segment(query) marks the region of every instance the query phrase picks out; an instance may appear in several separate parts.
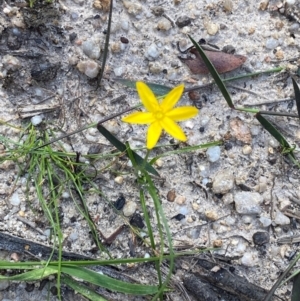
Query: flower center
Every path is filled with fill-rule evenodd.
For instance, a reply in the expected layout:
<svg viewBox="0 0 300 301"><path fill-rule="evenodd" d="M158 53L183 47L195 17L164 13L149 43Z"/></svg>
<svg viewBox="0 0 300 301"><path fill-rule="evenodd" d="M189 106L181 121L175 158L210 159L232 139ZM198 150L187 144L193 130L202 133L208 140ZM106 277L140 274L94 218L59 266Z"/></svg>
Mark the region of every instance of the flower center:
<svg viewBox="0 0 300 301"><path fill-rule="evenodd" d="M154 113L155 119L161 120L162 118L163 120L164 115L165 114L161 111L158 111Z"/></svg>

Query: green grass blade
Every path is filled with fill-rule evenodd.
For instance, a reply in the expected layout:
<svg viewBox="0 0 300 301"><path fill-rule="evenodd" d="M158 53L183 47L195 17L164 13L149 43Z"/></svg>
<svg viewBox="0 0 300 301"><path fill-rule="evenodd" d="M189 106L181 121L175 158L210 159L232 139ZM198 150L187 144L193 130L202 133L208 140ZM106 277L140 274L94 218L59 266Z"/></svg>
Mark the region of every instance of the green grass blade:
<svg viewBox="0 0 300 301"><path fill-rule="evenodd" d="M172 88L166 86L148 82L145 82L150 88L156 96L162 96L168 94L168 92L172 90ZM134 81L120 78L115 78L116 81L128 87L136 90L136 82L138 81Z"/></svg>
<svg viewBox="0 0 300 301"><path fill-rule="evenodd" d="M110 7L108 21L106 36L102 62L100 73L97 80L97 90L100 85L101 81L102 80L106 64L108 52L109 52L109 44L111 28L112 19L113 1L114 0L111 0L110 3Z"/></svg>
<svg viewBox="0 0 300 301"><path fill-rule="evenodd" d="M300 92L299 87L297 83L293 77L292 78L293 86L294 90L296 103L298 115L300 120Z"/></svg>
<svg viewBox="0 0 300 301"><path fill-rule="evenodd" d="M88 282L108 289L114 291L135 295L149 295L157 293L158 290L156 286L145 285L139 284L134 284L126 282L121 281L96 272L85 268L78 267L72 266L68 267L62 266L62 272L74 277L81 279Z"/></svg>
<svg viewBox="0 0 300 301"><path fill-rule="evenodd" d="M128 157L126 145L121 142L104 127L100 124L98 122L97 128L100 133L114 146L120 151L123 152L125 152ZM150 173L154 175L159 176L159 173L148 163L147 162L145 163L144 159L136 153L137 152L132 151L132 155L134 156L135 161L138 165L143 167Z"/></svg>
<svg viewBox="0 0 300 301"><path fill-rule="evenodd" d="M292 151L293 148L292 148L282 134L266 119L260 114L259 113L255 115L257 119L266 130L277 140L284 149L285 150L290 150L289 152L294 159L295 159L294 155Z"/></svg>
<svg viewBox="0 0 300 301"><path fill-rule="evenodd" d="M214 80L221 92L227 103L230 108L234 108L234 105L231 98L229 93L221 78L211 62L207 57L199 44L190 36L189 37L190 39L193 44L199 53L204 62L209 70Z"/></svg>
<svg viewBox="0 0 300 301"><path fill-rule="evenodd" d="M63 276L61 279L63 283L64 283L70 287L75 291L79 293L87 298L92 301L107 301L107 299L103 298L103 297L96 293L92 289L85 285L77 282L69 277Z"/></svg>
<svg viewBox="0 0 300 301"><path fill-rule="evenodd" d="M298 273L294 278L293 282L292 295L291 301L299 301L300 299L300 274Z"/></svg>
<svg viewBox="0 0 300 301"><path fill-rule="evenodd" d="M41 279L57 273L57 269L49 267L45 267L45 268L31 270L31 271L16 275L12 276L1 276L0 274L0 280L5 280L24 281L32 281L39 280Z"/></svg>

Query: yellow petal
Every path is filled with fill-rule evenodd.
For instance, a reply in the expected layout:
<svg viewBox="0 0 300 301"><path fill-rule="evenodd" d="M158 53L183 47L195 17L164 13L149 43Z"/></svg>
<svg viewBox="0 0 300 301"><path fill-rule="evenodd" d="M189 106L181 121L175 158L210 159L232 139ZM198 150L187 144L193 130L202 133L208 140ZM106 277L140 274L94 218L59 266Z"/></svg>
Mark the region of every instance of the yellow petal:
<svg viewBox="0 0 300 301"><path fill-rule="evenodd" d="M152 149L157 143L159 139L162 132L162 128L159 122L154 122L149 126L147 134L147 147L148 149Z"/></svg>
<svg viewBox="0 0 300 301"><path fill-rule="evenodd" d="M192 106L181 106L183 107L178 107L166 113L166 116L170 118L174 121L182 121L193 117L197 115L198 113L198 109Z"/></svg>
<svg viewBox="0 0 300 301"><path fill-rule="evenodd" d="M146 124L154 122L155 119L154 118L152 113L148 112L135 112L127 116L122 118L122 121L129 123L140 124Z"/></svg>
<svg viewBox="0 0 300 301"><path fill-rule="evenodd" d="M176 139L180 140L181 141L186 141L187 139L183 131L178 124L168 117L166 117L159 121L163 129L170 135Z"/></svg>
<svg viewBox="0 0 300 301"><path fill-rule="evenodd" d="M159 108L159 104L154 94L151 90L145 83L141 82L137 82L136 85L137 90L140 98L145 108L150 112L154 112L158 110Z"/></svg>
<svg viewBox="0 0 300 301"><path fill-rule="evenodd" d="M171 90L167 95L162 101L160 105L163 111L166 112L170 111L176 104L179 100L180 99L184 89L184 84L180 85Z"/></svg>

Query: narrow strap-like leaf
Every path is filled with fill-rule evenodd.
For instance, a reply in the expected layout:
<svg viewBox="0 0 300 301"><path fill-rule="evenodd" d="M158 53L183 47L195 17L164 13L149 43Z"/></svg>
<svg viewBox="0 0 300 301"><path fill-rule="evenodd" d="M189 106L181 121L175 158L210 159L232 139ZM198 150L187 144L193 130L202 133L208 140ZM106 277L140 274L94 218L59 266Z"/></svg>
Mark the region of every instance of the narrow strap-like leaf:
<svg viewBox="0 0 300 301"><path fill-rule="evenodd" d="M99 87L104 73L107 57L109 49L109 42L111 29L112 17L113 4L113 0L110 0L110 7L108 21L106 36L104 48L103 55L102 63L100 73L97 80L97 90Z"/></svg>
<svg viewBox="0 0 300 301"><path fill-rule="evenodd" d="M70 287L74 290L87 298L92 301L109 301L95 292L94 289L87 286L74 280L70 277L64 276L62 276L61 280Z"/></svg>
<svg viewBox="0 0 300 301"><path fill-rule="evenodd" d="M300 275L299 273L294 277L293 282L292 296L291 301L299 301L300 299Z"/></svg>
<svg viewBox="0 0 300 301"><path fill-rule="evenodd" d="M144 295L155 294L159 289L155 286L138 284L134 284L115 279L107 276L88 269L74 266L74 267L71 266L67 267L62 267L62 272L74 277L81 279L87 282L92 283L101 287L103 287L113 291L135 295Z"/></svg>
<svg viewBox="0 0 300 301"><path fill-rule="evenodd" d="M259 113L257 113L256 116L257 119L266 130L278 141L283 148L292 150L292 148L282 134L265 118ZM295 157L292 151L289 151L290 155L295 159Z"/></svg>
<svg viewBox="0 0 300 301"><path fill-rule="evenodd" d="M98 122L97 128L100 133L114 146L120 151L123 152L125 152L128 157L126 145L124 144L120 141L104 127L99 123ZM159 176L159 173L147 162L145 163L143 158L136 153L137 152L132 151L132 153L136 162L139 166L144 166L145 170L154 175Z"/></svg>
<svg viewBox="0 0 300 301"><path fill-rule="evenodd" d="M167 94L173 89L171 88L163 85L147 82L145 82L150 88L156 96L162 96ZM138 81L134 81L121 78L115 78L114 80L128 87L136 90L136 82Z"/></svg>
<svg viewBox="0 0 300 301"><path fill-rule="evenodd" d="M292 79L294 90L296 103L298 115L300 120L300 92L299 87L295 79L292 76Z"/></svg>
<svg viewBox="0 0 300 301"><path fill-rule="evenodd" d="M199 53L205 64L209 70L214 80L221 92L227 103L230 108L234 108L234 105L231 98L229 93L221 78L211 62L207 57L199 44L190 36L189 37L190 39Z"/></svg>

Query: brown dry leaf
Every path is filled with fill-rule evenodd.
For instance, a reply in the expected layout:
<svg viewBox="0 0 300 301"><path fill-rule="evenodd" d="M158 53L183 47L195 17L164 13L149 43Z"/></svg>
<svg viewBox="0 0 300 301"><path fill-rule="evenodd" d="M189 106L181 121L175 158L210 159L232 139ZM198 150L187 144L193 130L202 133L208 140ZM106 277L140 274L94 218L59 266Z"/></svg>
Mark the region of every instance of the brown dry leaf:
<svg viewBox="0 0 300 301"><path fill-rule="evenodd" d="M246 61L247 57L240 55L235 55L222 52L218 51L204 51L206 55L212 63L218 72L219 73L223 73L231 71L236 69L242 65ZM188 58L186 59L180 58L181 62L182 61L188 66L192 73L197 74L208 74L209 71L197 50L193 48L190 52L194 54L197 58Z"/></svg>
<svg viewBox="0 0 300 301"><path fill-rule="evenodd" d="M238 118L235 118L230 121L230 126L232 131L231 134L238 140L243 142L247 144L249 144L252 142L252 138L251 133L249 128L242 120Z"/></svg>

